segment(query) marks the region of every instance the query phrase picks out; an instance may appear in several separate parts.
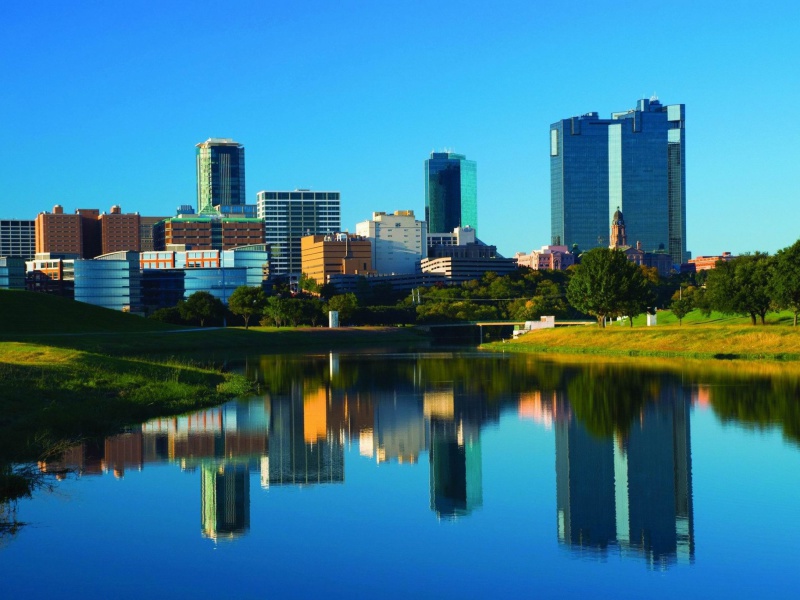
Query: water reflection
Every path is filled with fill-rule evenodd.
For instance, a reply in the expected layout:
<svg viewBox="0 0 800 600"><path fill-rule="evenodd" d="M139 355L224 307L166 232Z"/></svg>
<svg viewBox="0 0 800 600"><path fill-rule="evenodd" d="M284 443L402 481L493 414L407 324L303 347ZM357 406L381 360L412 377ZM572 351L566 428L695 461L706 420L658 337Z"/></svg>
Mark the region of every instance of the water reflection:
<svg viewBox="0 0 800 600"><path fill-rule="evenodd" d="M559 364L528 356L456 355L441 353L424 355L369 356L339 355L312 357L264 356L245 367L248 377L260 380L265 395L182 416L153 420L99 442L87 442L68 450L60 460L39 463L43 472L63 473L72 470L82 475L113 473L117 478L152 463L169 463L200 476L200 535L213 540L235 539L250 531L251 484L266 490L280 486L345 485L347 460L368 458L379 468L388 463L429 469L429 509L436 518L455 521L493 507L484 506L484 451L481 432L505 413L532 420L554 436L556 535L559 544L580 557L605 557L611 553L640 557L655 568L694 560L695 547L690 419L694 403L711 406L721 418L764 426L779 422L788 436L800 429L793 420L797 411L786 403L798 389L796 380L758 379L753 385L723 372L650 370L600 363L587 365Z"/></svg>
<svg viewBox="0 0 800 600"><path fill-rule="evenodd" d="M599 551L602 555L612 546L624 552L642 553L650 564L663 566L675 561L690 562L694 556L694 539L690 434L690 393L674 387L677 397L660 397L645 405L626 433L600 437L592 433L584 422L568 417L556 421L557 520L559 541L578 551ZM560 413L569 413L565 406Z"/></svg>

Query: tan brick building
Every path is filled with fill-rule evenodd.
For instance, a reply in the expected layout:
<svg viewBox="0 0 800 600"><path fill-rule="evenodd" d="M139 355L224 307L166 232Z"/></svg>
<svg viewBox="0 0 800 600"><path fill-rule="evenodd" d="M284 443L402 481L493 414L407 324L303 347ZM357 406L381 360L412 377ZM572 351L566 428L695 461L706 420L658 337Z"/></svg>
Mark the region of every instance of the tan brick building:
<svg viewBox="0 0 800 600"><path fill-rule="evenodd" d="M79 214L65 214L61 205L55 205L51 213L43 212L38 214L35 221L35 253L69 254L78 257L83 257L82 220Z"/></svg>
<svg viewBox="0 0 800 600"><path fill-rule="evenodd" d="M302 272L321 285L327 283L329 274L342 274L371 275L375 273L371 268L372 260L372 246L370 240L362 236L340 233L306 236L301 239L301 256Z"/></svg>
<svg viewBox="0 0 800 600"><path fill-rule="evenodd" d="M119 251L140 251L139 229L140 225L140 217L138 213L122 214L120 206L113 206L108 214L101 214L99 209L77 209L74 214L65 214L61 205L56 205L51 213L43 212L38 215L35 222L36 253L67 254L80 258L94 258L99 255Z"/></svg>
<svg viewBox="0 0 800 600"><path fill-rule="evenodd" d="M140 240L140 224L141 218L138 213L122 214L120 206L116 205L111 207L110 213L100 215L99 220L101 232L102 248L102 254L106 254L119 251L140 251L141 247Z"/></svg>

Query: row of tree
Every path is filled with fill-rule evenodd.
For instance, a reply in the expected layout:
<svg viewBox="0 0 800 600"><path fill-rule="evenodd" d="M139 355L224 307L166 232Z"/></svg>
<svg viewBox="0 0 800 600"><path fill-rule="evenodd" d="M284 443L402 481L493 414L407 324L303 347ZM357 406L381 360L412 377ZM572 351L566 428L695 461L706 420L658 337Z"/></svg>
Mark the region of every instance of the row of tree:
<svg viewBox="0 0 800 600"><path fill-rule="evenodd" d="M695 308L706 314L716 311L726 314L749 316L753 325L759 322L764 325L766 314L771 311L790 310L794 316L793 323L796 327L800 310L800 240L793 245L780 250L773 256L760 252L742 255L726 262L718 262L715 269L709 271L702 287L690 286L677 292L670 307L679 320Z"/></svg>
<svg viewBox="0 0 800 600"><path fill-rule="evenodd" d="M800 245L799 241L773 256L758 252L719 263L716 269L702 273L660 277L656 269L639 266L629 261L624 253L613 249L598 248L582 253L580 263L565 271L534 271L524 267L503 277L489 271L479 279L456 285L439 285L418 289L400 299L387 283L374 289L364 280L355 293L339 294L331 284L319 287L311 280L301 278L301 294L292 294L286 286L278 286L269 296L261 288L239 287L229 297L227 308L208 292L197 292L174 308L156 311L153 317L172 322L220 322L226 317L241 318L246 328L254 321L265 326L319 325L325 323L328 311L337 310L342 324L383 325L491 320L523 321L553 315L560 319L594 317L602 328L609 318L628 316L632 327L634 316L668 306L680 320L693 309L751 316L754 324L771 310L791 310L795 316L795 326L800 312Z"/></svg>

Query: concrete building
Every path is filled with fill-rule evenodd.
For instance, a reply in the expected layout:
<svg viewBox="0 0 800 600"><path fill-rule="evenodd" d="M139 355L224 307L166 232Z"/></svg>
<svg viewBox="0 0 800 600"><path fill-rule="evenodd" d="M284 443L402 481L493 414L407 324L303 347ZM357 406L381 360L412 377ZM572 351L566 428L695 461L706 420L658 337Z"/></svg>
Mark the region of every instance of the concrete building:
<svg viewBox="0 0 800 600"><path fill-rule="evenodd" d="M536 270L565 270L570 266L575 264L575 258L573 254L569 252L566 246L549 245L551 246L542 246L540 250L534 250L530 254L518 253L514 257L519 267L526 267Z"/></svg>
<svg viewBox="0 0 800 600"><path fill-rule="evenodd" d="M406 210L388 214L384 212L374 212L371 220L361 222L356 225L356 233L368 239L372 245L372 269L379 274L411 274L418 271L418 261L427 256L427 238L426 223L416 219L413 211Z"/></svg>
<svg viewBox="0 0 800 600"><path fill-rule="evenodd" d="M478 225L477 200L477 187L476 162L468 160L464 155L447 152L432 152L429 159L425 160L425 217L428 232L449 232L458 227L470 226L477 231Z"/></svg>
<svg viewBox="0 0 800 600"><path fill-rule="evenodd" d="M438 273L444 276L449 283L461 283L481 278L486 272L491 271L501 275L505 275L515 271L518 267L515 259L510 259L495 257L444 256L444 257L422 259L420 267L423 273Z"/></svg>
<svg viewBox="0 0 800 600"><path fill-rule="evenodd" d="M473 244L478 243L475 228L468 226L463 227L456 227L450 233L444 232L433 233L428 232L427 237L428 253L435 252L435 248L439 246L465 246L469 244Z"/></svg>
<svg viewBox="0 0 800 600"><path fill-rule="evenodd" d="M229 138L209 138L204 142L196 145L197 201L197 212L200 213L209 208L216 208L221 206L242 205L246 203L245 183L245 158L243 145Z"/></svg>
<svg viewBox="0 0 800 600"><path fill-rule="evenodd" d="M0 256L12 257L20 257L27 261L31 259L35 256L36 248L35 221L29 220L4 219L0 221Z"/></svg>
<svg viewBox="0 0 800 600"><path fill-rule="evenodd" d="M299 276L302 270L301 238L305 236L331 234L341 231L340 200L340 192L313 192L309 190L297 190L293 191L260 191L257 196L257 217L263 220L264 234L264 242L271 247L271 275L284 275Z"/></svg>
<svg viewBox="0 0 800 600"><path fill-rule="evenodd" d="M664 106L654 97L639 100L635 109L612 114L610 119L600 119L596 112L558 121L550 126L551 195L551 220L552 244L571 246L576 243L582 251L610 245L608 223L615 210L622 210L628 216L627 231L628 239L641 241L645 252L666 251L675 265L687 261L685 205L685 108L683 104Z"/></svg>
<svg viewBox="0 0 800 600"><path fill-rule="evenodd" d="M30 261L26 261L26 288L30 291L55 294L72 298L74 294L74 258L63 258L64 255L58 255L47 253L39 253Z"/></svg>
<svg viewBox="0 0 800 600"><path fill-rule="evenodd" d="M375 273L371 268L372 260L372 246L371 241L361 236L345 233L333 233L335 234L305 236L301 240L301 264L302 272L321 285L328 283L328 276L332 274L367 275Z"/></svg>

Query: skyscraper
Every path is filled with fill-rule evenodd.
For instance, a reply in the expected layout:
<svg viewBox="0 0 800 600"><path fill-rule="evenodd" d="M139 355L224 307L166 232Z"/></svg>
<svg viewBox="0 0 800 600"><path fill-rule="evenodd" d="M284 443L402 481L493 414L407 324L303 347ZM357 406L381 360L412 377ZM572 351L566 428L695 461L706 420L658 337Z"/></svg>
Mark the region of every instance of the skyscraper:
<svg viewBox="0 0 800 600"><path fill-rule="evenodd" d="M204 142L196 145L197 193L198 213L210 207L215 208L220 206L241 205L246 204L245 189L245 171L244 148L240 143L228 138L210 138Z"/></svg>
<svg viewBox="0 0 800 600"><path fill-rule="evenodd" d="M271 246L270 275L300 275L302 268L301 238L308 235L314 235L335 233L341 231L340 192L314 192L307 190L293 191L260 191L257 196L257 217L264 220L264 242Z"/></svg>
<svg viewBox="0 0 800 600"><path fill-rule="evenodd" d="M476 162L468 160L464 155L447 152L432 152L430 158L425 161L425 219L430 233L441 233L452 232L455 228L469 226L478 230Z"/></svg>
<svg viewBox="0 0 800 600"><path fill-rule="evenodd" d="M654 97L639 100L635 109L612 114L611 119L600 119L596 112L558 121L550 126L551 186L551 227L552 243L570 246L577 244L582 251L609 245L609 224L615 211L620 209L625 215L626 232L629 243L641 242L644 250L650 252L661 251L668 252L675 265L689 260L686 247L685 194L685 106L681 104L664 106Z"/></svg>

